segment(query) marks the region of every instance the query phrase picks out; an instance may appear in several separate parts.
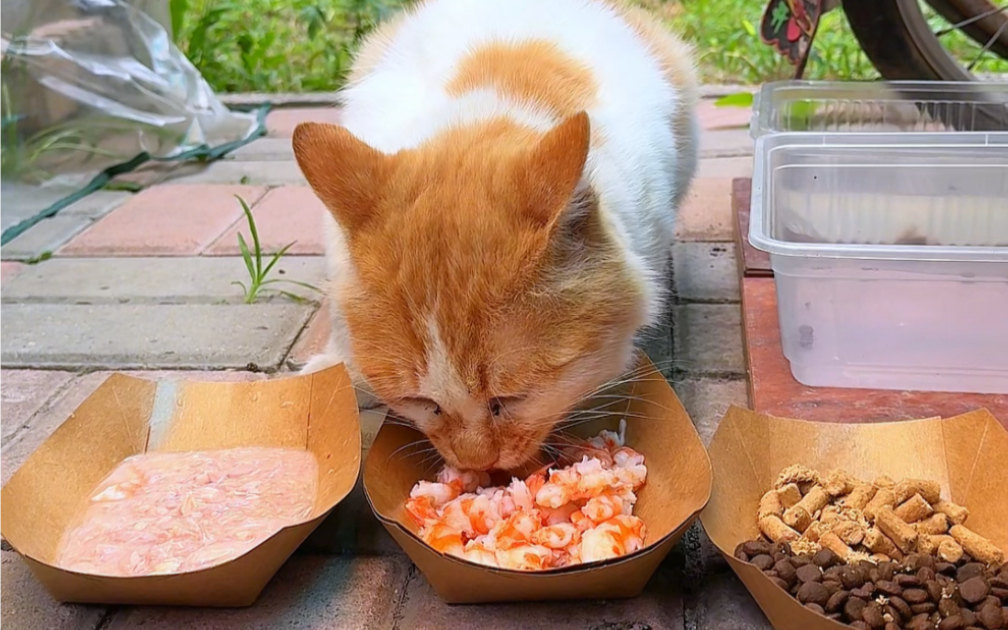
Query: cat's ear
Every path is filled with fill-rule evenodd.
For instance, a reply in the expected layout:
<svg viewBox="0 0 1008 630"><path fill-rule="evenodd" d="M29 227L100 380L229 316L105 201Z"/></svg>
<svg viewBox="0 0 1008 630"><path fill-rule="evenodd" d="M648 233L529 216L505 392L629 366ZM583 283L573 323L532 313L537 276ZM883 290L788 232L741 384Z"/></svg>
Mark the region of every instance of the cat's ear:
<svg viewBox="0 0 1008 630"><path fill-rule="evenodd" d="M569 203L582 176L588 154L590 139L590 125L588 115L583 111L566 119L543 136L524 160L519 171L518 180L527 216L538 227L551 229Z"/></svg>
<svg viewBox="0 0 1008 630"><path fill-rule="evenodd" d="M343 127L338 125L308 122L297 125L293 135L292 144L295 157L310 186L343 228L349 232L357 231L374 216L380 192L387 181L392 167L390 157L366 144Z"/></svg>

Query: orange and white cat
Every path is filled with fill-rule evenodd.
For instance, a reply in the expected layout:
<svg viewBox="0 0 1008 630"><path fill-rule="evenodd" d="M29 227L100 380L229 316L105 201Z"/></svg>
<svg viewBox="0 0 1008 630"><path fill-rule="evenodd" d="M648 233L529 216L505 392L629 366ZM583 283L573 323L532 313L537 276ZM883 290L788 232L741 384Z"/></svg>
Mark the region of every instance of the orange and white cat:
<svg viewBox="0 0 1008 630"><path fill-rule="evenodd" d="M305 122L294 131L293 150L306 179L331 213L326 228L332 336L327 353L310 361L306 373L341 361L385 403L416 424L452 466L480 470L517 467L534 455L553 426L588 393L624 372L633 360L635 334L660 320L668 292L668 267L676 212L694 174L697 159L696 80L689 49L642 11L603 0L430 0L417 4L373 33L363 45L344 93L341 126Z"/></svg>

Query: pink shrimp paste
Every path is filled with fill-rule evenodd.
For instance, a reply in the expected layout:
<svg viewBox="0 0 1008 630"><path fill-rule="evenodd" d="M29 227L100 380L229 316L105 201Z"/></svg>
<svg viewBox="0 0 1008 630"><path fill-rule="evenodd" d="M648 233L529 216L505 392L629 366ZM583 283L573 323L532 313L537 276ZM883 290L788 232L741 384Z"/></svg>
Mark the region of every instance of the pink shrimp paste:
<svg viewBox="0 0 1008 630"><path fill-rule="evenodd" d="M301 522L312 513L319 467L313 455L305 450L271 447L248 447L210 451L145 453L125 459L95 488L75 525L64 534L57 556L57 565L68 570L103 576L140 576L197 571L240 556L287 526Z"/></svg>

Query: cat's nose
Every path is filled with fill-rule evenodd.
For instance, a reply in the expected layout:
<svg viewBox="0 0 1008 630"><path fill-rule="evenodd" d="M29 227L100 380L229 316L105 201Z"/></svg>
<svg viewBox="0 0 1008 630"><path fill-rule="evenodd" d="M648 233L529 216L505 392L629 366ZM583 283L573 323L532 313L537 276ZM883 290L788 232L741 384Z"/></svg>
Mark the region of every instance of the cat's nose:
<svg viewBox="0 0 1008 630"><path fill-rule="evenodd" d="M463 434L452 440L453 451L461 466L466 469L482 471L492 469L499 459L499 452L490 441L477 435Z"/></svg>

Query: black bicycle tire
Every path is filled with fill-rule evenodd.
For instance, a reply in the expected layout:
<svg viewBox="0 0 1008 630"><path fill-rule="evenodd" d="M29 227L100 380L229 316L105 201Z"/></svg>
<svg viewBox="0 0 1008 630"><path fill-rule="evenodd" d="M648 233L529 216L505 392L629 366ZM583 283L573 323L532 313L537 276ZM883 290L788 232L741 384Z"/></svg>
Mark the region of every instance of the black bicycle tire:
<svg viewBox="0 0 1008 630"><path fill-rule="evenodd" d="M844 0L843 7L849 26L868 58L884 79L892 81L976 81L976 78L945 52L937 38L927 25L916 0ZM962 131L1008 131L1008 109L1000 102L986 106L980 103L974 107L973 114ZM933 107L924 107L925 111L950 127L959 129L964 126L964 121ZM955 94L949 94L949 100L956 100Z"/></svg>
<svg viewBox="0 0 1008 630"><path fill-rule="evenodd" d="M986 45L993 35L998 34L998 29L1004 21L1008 21L1008 14L993 14L982 20L959 27L961 31L981 46ZM962 0L924 0L928 5L951 24L956 24L966 21L973 16L968 14L959 5ZM1008 31L1002 31L997 40L993 42L989 50L1003 58L1008 59ZM978 0L985 3L993 8L988 0Z"/></svg>

